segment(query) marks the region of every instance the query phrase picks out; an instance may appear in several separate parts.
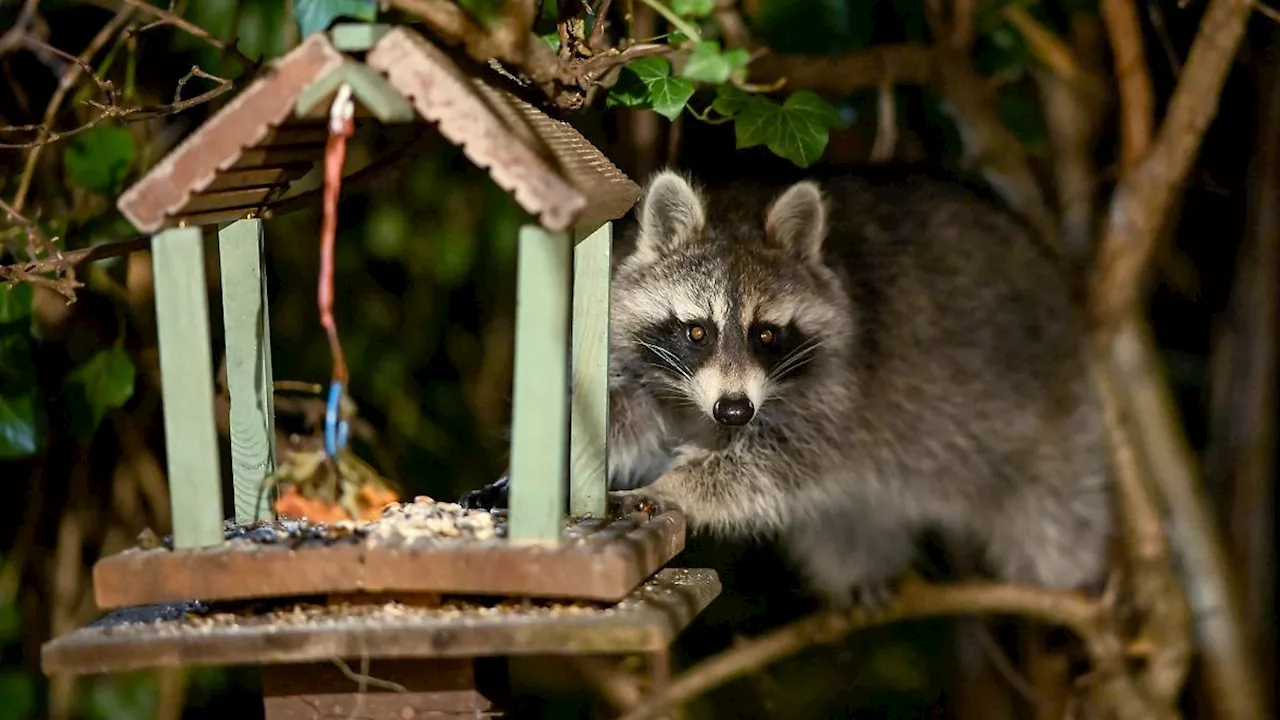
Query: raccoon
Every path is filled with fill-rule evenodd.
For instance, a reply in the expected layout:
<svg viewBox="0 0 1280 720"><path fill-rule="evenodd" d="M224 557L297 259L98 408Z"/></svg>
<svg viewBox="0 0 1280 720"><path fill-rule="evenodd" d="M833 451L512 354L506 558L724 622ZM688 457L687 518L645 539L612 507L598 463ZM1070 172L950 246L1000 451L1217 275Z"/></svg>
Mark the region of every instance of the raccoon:
<svg viewBox="0 0 1280 720"><path fill-rule="evenodd" d="M695 531L778 538L818 594L835 605L884 601L913 560L920 534L931 531L952 547L978 548L984 566L1001 579L1055 588L1091 588L1103 573L1114 513L1102 419L1088 376L1085 322L1072 290L1071 269L1011 214L955 183L909 173L882 184L853 174L781 184L737 180L711 189L672 171L662 171L648 183L640 209L634 249L615 267L612 287L610 385L612 407L610 473L614 499L631 505L644 501L680 508Z"/></svg>

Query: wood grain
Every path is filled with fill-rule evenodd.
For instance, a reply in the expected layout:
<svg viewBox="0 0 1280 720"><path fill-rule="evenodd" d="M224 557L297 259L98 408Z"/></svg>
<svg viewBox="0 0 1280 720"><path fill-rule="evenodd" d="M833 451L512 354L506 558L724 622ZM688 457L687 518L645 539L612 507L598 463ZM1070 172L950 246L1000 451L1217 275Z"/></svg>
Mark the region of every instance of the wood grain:
<svg viewBox="0 0 1280 720"><path fill-rule="evenodd" d="M337 545L296 548L235 541L197 550L131 549L100 560L94 567L94 592L98 608L107 609L197 599L208 602L356 592L398 592L576 598L612 602L623 598L684 549L685 521L679 513L671 512L651 518L638 514L617 521L573 523L555 544L526 546L501 539L466 541L371 539Z"/></svg>
<svg viewBox="0 0 1280 720"><path fill-rule="evenodd" d="M607 223L576 245L574 252L573 312L572 329L573 341L570 446L570 515L600 517L605 515L608 480L609 393L608 386L609 325L612 233L612 223Z"/></svg>
<svg viewBox="0 0 1280 720"><path fill-rule="evenodd" d="M264 480L276 468L272 363L269 318L263 257L263 229L261 219L244 219L228 225L219 232L219 245L228 391L230 399L230 439L236 521L244 523L273 517L271 497L260 498Z"/></svg>
<svg viewBox="0 0 1280 720"><path fill-rule="evenodd" d="M213 397L213 370L204 263L203 235L199 228L182 228L163 231L151 240L167 467L175 547L193 548L220 544L223 537L223 503Z"/></svg>
<svg viewBox="0 0 1280 720"><path fill-rule="evenodd" d="M565 517L568 446L568 389L573 245L565 233L549 232L538 226L528 225L519 230L516 299L510 490L510 539L516 542L557 542Z"/></svg>
<svg viewBox="0 0 1280 720"><path fill-rule="evenodd" d="M662 651L722 590L717 573L708 569L668 569L660 572L613 606L488 607L468 606L433 609L393 606L356 610L351 607L287 606L272 611L153 619L145 615L123 620L111 616L45 644L41 650L44 673L90 674L167 667L316 662L338 658L465 658L486 656L604 654Z"/></svg>

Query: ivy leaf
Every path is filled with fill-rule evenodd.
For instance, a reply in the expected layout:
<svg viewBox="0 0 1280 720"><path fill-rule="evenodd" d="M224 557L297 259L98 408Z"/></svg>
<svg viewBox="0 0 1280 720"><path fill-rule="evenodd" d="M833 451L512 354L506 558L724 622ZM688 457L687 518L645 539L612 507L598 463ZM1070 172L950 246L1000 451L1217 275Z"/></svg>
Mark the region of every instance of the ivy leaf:
<svg viewBox="0 0 1280 720"><path fill-rule="evenodd" d="M113 195L120 189L136 155L136 147L132 135L123 128L115 126L98 126L73 136L63 152L63 164L68 175L77 183L88 190L105 195Z"/></svg>
<svg viewBox="0 0 1280 720"><path fill-rule="evenodd" d="M736 116L751 98L750 94L732 85L721 85L717 90L717 95L711 106L720 115L726 117Z"/></svg>
<svg viewBox="0 0 1280 720"><path fill-rule="evenodd" d="M32 288L29 284L21 283L0 288L0 325L5 325L12 322L27 320L32 316Z"/></svg>
<svg viewBox="0 0 1280 720"><path fill-rule="evenodd" d="M683 77L694 81L718 85L728 81L733 72L745 66L749 54L743 49L732 50L726 53L721 53L719 46L715 41L704 41L698 43L680 74Z"/></svg>
<svg viewBox="0 0 1280 720"><path fill-rule="evenodd" d="M669 77L671 73L671 67L669 61L662 57L656 56L646 56L627 64L625 70L632 72L644 83L648 85L658 80Z"/></svg>
<svg viewBox="0 0 1280 720"><path fill-rule="evenodd" d="M636 107L651 106L655 111L673 121L681 112L694 92L694 84L687 79L671 77L671 65L665 58L650 56L634 61L625 66L606 103L608 107Z"/></svg>
<svg viewBox="0 0 1280 720"><path fill-rule="evenodd" d="M558 30L539 36L553 51L558 51L560 47L560 39Z"/></svg>
<svg viewBox="0 0 1280 720"><path fill-rule="evenodd" d="M784 111L794 115L801 116L829 130L845 127L845 122L837 110L812 91L806 90L800 90L790 96L785 102L783 106Z"/></svg>
<svg viewBox="0 0 1280 720"><path fill-rule="evenodd" d="M36 410L36 394L32 389L18 394L0 394L0 460L12 460L30 457L38 451L40 436Z"/></svg>
<svg viewBox="0 0 1280 720"><path fill-rule="evenodd" d="M675 120L682 112L695 91L695 85L687 79L667 77L656 81L649 86L652 97L652 104L654 111L670 120Z"/></svg>
<svg viewBox="0 0 1280 720"><path fill-rule="evenodd" d="M335 19L342 18L366 22L372 22L377 19L378 9L377 0L295 0L294 9L295 20L298 26L300 39L304 39L313 34L326 31Z"/></svg>
<svg viewBox="0 0 1280 720"><path fill-rule="evenodd" d="M830 130L844 125L844 121L834 109L814 93L801 90L787 99L781 106L763 97L751 96L742 107L734 123L738 148L747 148L762 144L775 154L791 161L799 167L807 167L823 155L828 141Z"/></svg>
<svg viewBox="0 0 1280 720"><path fill-rule="evenodd" d="M648 107L651 101L650 87L628 66L623 68L616 83L610 90L606 100L606 107Z"/></svg>
<svg viewBox="0 0 1280 720"><path fill-rule="evenodd" d="M704 17L710 14L714 9L714 0L671 0L670 5L671 10L681 17L696 18Z"/></svg>
<svg viewBox="0 0 1280 720"><path fill-rule="evenodd" d="M735 136L738 149L744 149L767 143L768 129L776 116L780 111L780 107L775 103L763 97L756 95L748 95L742 102L738 112L735 124Z"/></svg>
<svg viewBox="0 0 1280 720"><path fill-rule="evenodd" d="M0 460L27 458L37 453L43 441L44 429L43 407L32 349L32 341L29 327L18 328L15 324L0 325Z"/></svg>
<svg viewBox="0 0 1280 720"><path fill-rule="evenodd" d="M135 378L135 368L126 350L118 344L97 353L71 371L64 381L71 414L69 423L73 432L83 439L90 437L108 411L122 406L134 394Z"/></svg>

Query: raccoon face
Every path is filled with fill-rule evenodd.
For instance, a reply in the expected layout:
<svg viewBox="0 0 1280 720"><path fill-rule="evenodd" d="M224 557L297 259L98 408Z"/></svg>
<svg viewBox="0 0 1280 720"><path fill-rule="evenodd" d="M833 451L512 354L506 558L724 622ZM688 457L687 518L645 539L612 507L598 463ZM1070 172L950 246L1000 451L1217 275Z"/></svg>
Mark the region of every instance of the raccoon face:
<svg viewBox="0 0 1280 720"><path fill-rule="evenodd" d="M844 349L849 335L847 299L836 276L822 263L822 244L826 234L826 213L819 187L807 181L794 185L763 208L740 208L722 218L708 217L705 200L683 177L669 171L658 174L650 183L642 207L636 249L620 266L613 282L612 321L614 346L643 366L642 378L658 388L658 397L693 407L723 428L767 421L775 401L785 402L786 394Z"/></svg>

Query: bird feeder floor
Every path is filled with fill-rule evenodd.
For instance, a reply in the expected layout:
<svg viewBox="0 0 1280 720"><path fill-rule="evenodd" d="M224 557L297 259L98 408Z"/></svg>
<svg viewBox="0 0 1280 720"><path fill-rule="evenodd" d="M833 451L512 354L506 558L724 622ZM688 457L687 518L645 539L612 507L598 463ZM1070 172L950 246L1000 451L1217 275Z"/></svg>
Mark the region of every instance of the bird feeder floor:
<svg viewBox="0 0 1280 720"><path fill-rule="evenodd" d="M249 603L233 607L188 603L129 608L111 613L97 621L45 644L41 650L44 673L81 675L169 667L301 664L345 658L356 668L360 659L454 659L542 655L622 654L662 652L722 590L715 570L672 568L659 571L617 604L604 606L583 601L449 599L434 606L400 602L357 601Z"/></svg>
<svg viewBox="0 0 1280 720"><path fill-rule="evenodd" d="M389 505L382 520L367 524L310 525L292 521L240 526L228 523L225 541L210 547L175 550L165 546L128 549L100 560L94 567L95 600L100 609L200 600L204 602L265 599L324 594L386 592L557 598L619 602L685 548L685 519L677 510L655 515L639 512L617 519L569 519L559 540L545 543L517 543L505 538L505 511L485 518L489 511L463 510L453 503L432 503L428 500ZM436 512L424 524L421 510ZM405 520L418 510L416 521Z"/></svg>

